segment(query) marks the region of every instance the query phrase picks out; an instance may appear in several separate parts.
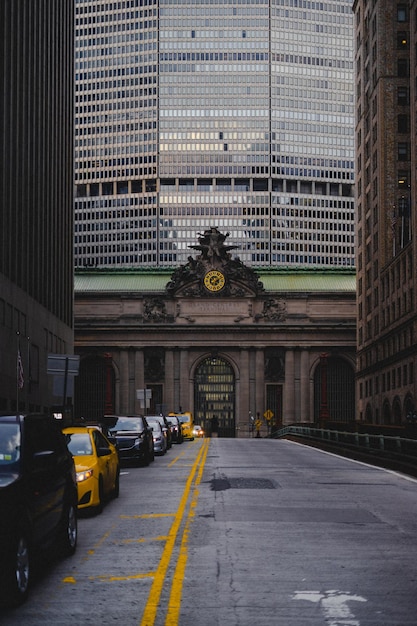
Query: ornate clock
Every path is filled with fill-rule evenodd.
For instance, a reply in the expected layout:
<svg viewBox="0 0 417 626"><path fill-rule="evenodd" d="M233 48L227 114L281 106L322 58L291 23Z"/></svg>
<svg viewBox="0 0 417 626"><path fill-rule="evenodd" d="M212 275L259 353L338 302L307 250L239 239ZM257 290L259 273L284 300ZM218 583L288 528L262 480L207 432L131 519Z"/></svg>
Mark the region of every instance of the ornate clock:
<svg viewBox="0 0 417 626"><path fill-rule="evenodd" d="M210 270L205 274L204 279L204 284L207 289L212 292L219 292L225 285L225 277L221 271L217 270Z"/></svg>

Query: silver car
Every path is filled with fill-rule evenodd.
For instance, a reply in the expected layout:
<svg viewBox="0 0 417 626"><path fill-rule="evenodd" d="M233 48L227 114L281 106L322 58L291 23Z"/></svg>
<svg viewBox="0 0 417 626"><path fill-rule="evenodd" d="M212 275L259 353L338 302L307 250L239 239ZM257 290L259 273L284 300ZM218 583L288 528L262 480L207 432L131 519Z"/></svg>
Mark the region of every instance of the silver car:
<svg viewBox="0 0 417 626"><path fill-rule="evenodd" d="M158 455L164 455L167 450L167 440L162 428L160 421L156 418L152 417L147 417L147 422L150 428L152 429L154 446L154 453Z"/></svg>

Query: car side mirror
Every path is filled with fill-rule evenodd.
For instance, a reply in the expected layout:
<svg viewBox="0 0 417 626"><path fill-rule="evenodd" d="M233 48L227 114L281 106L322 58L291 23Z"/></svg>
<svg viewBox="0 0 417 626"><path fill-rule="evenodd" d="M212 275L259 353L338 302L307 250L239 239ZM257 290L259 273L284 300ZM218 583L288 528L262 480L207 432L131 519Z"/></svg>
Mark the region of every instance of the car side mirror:
<svg viewBox="0 0 417 626"><path fill-rule="evenodd" d="M97 453L99 457L106 456L107 456L111 454L111 450L108 448L105 447L101 447L97 449Z"/></svg>
<svg viewBox="0 0 417 626"><path fill-rule="evenodd" d="M55 458L55 452L52 450L43 450L45 451L40 451L33 454L33 463L34 469L38 468L40 469L45 468L52 464Z"/></svg>

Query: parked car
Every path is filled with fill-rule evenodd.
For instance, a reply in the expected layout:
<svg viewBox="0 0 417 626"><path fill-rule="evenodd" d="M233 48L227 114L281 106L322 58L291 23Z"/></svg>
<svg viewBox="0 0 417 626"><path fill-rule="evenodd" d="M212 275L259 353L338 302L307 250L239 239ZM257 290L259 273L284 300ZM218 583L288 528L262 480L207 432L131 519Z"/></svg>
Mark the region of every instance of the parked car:
<svg viewBox="0 0 417 626"><path fill-rule="evenodd" d="M104 501L111 496L118 497L119 493L119 478L120 474L119 457L116 448L104 435L99 428L92 426L74 426L65 428L63 432L66 438L68 448L74 459L77 480L78 494L78 509L92 508L101 514L103 507Z"/></svg>
<svg viewBox="0 0 417 626"><path fill-rule="evenodd" d="M172 439L170 426L167 419L164 415L160 414L156 415L146 416L146 419L153 418L157 419L160 423L162 427L164 433L166 437L167 443L167 449L170 449L172 446Z"/></svg>
<svg viewBox="0 0 417 626"><path fill-rule="evenodd" d="M204 437L204 432L203 428L199 425L195 424L193 427L193 433L194 437Z"/></svg>
<svg viewBox="0 0 417 626"><path fill-rule="evenodd" d="M107 429L110 436L116 439L119 456L121 462L133 462L147 466L150 462L154 460L154 452L153 433L146 420L143 416L109 416L105 415L100 421Z"/></svg>
<svg viewBox="0 0 417 626"><path fill-rule="evenodd" d="M153 433L154 447L154 453L160 455L164 455L167 451L167 439L166 435L163 430L162 426L160 422L157 418L148 416L147 419L148 424L152 429Z"/></svg>
<svg viewBox="0 0 417 626"><path fill-rule="evenodd" d="M193 418L192 413L188 412L172 412L168 414L168 417L175 416L180 420L183 437L185 439L194 440L193 429Z"/></svg>
<svg viewBox="0 0 417 626"><path fill-rule="evenodd" d="M170 427L171 433L171 437L172 443L176 443L178 444L183 443L184 438L182 433L181 424L177 416L167 416L167 420Z"/></svg>
<svg viewBox="0 0 417 626"><path fill-rule="evenodd" d="M77 489L74 463L58 423L50 416L38 414L20 415L0 415L0 600L3 604L15 606L25 601L30 588L33 558L42 551L56 546L64 556L75 553L77 542Z"/></svg>
<svg viewBox="0 0 417 626"><path fill-rule="evenodd" d="M105 424L99 422L91 421L86 421L85 420L78 422L74 423L73 425L86 426L94 426L100 430L110 443L114 445L118 451L117 439L113 436L112 436L109 430Z"/></svg>

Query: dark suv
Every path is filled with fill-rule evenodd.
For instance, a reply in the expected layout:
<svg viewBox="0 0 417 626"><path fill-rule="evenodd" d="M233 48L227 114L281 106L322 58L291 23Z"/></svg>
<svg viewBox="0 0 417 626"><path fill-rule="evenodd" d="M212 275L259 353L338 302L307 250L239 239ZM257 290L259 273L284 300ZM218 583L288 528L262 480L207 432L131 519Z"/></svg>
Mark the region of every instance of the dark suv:
<svg viewBox="0 0 417 626"><path fill-rule="evenodd" d="M177 416L169 416L166 418L170 427L171 433L171 441L174 443L181 444L184 440L181 427L181 423Z"/></svg>
<svg viewBox="0 0 417 626"><path fill-rule="evenodd" d="M64 556L75 553L77 541L77 489L74 463L58 423L52 417L37 414L19 415L0 415L0 600L2 604L17 605L26 600L31 578L33 558L38 552L55 545Z"/></svg>
<svg viewBox="0 0 417 626"><path fill-rule="evenodd" d="M107 430L110 437L116 441L119 457L121 461L131 461L137 464L149 465L150 462L154 460L154 446L152 429L149 426L143 416L110 416L106 415L99 421Z"/></svg>

